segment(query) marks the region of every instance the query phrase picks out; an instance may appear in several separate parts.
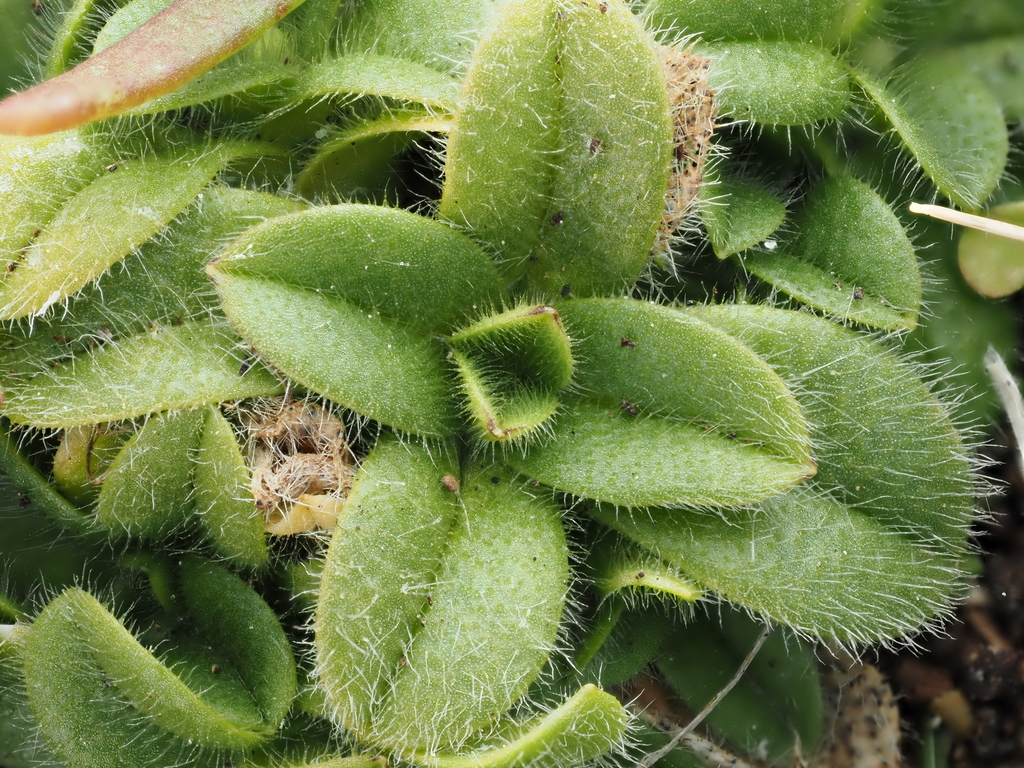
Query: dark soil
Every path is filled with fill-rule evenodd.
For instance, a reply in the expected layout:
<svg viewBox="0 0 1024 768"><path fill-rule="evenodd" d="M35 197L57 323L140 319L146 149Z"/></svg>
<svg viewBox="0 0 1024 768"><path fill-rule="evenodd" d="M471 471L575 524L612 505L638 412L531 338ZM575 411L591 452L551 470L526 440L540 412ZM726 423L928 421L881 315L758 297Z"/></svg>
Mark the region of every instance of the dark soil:
<svg viewBox="0 0 1024 768"><path fill-rule="evenodd" d="M1017 450L992 448L990 457L997 462L991 470L1002 492L990 500L991 514L978 524L976 542L980 551L982 569L965 604L957 611L957 621L944 628L948 636L923 639L924 652L907 650L882 656L880 665L889 677L900 702L904 723L904 765L932 768L1019 768L1024 765L1024 478L1017 463ZM1012 436L996 435L997 442L1012 444Z"/></svg>

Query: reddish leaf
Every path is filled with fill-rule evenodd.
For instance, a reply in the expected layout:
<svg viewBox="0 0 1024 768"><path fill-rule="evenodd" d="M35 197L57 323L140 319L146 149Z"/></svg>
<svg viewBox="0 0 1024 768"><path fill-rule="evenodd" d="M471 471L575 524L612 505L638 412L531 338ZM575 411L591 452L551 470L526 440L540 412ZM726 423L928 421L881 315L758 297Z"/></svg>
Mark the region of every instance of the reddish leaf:
<svg viewBox="0 0 1024 768"><path fill-rule="evenodd" d="M173 91L209 69L256 38L304 1L300 0L178 0L121 41L58 77L15 95L0 103L0 134L37 135L68 129L92 121L119 114L150 99Z"/></svg>

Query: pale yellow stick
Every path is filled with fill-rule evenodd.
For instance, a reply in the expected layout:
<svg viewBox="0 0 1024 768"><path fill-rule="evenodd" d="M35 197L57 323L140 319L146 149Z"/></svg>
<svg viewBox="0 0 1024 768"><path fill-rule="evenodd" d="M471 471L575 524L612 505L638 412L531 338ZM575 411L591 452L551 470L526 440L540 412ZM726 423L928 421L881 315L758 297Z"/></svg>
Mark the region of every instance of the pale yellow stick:
<svg viewBox="0 0 1024 768"><path fill-rule="evenodd" d="M935 205L911 203L908 209L913 213L926 215L941 220L1019 241L1024 241L1024 227L980 216L969 214L953 209Z"/></svg>

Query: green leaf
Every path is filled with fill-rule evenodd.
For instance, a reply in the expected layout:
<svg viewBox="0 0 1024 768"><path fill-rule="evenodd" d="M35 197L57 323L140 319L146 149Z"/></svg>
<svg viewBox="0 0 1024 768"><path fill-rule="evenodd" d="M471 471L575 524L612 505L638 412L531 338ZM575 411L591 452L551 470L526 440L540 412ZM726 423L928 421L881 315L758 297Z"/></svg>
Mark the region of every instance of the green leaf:
<svg viewBox="0 0 1024 768"><path fill-rule="evenodd" d="M440 216L461 225L496 254L505 275L511 282L525 275L531 288L547 299L572 292L576 296L621 292L633 284L649 257L663 210L671 159L673 131L663 71L650 39L621 0L589 4L550 0L524 0L502 6L499 24L477 49L449 141Z"/></svg>
<svg viewBox="0 0 1024 768"><path fill-rule="evenodd" d="M196 557L188 557L182 562L180 572L181 591L185 607L196 631L237 671L259 713L263 729L268 733L277 732L287 714L297 691L296 663L289 641L275 613L257 593L237 576L220 566ZM217 682L212 679L207 683L213 687Z"/></svg>
<svg viewBox="0 0 1024 768"><path fill-rule="evenodd" d="M620 745L626 732L629 715L614 696L588 684L558 707L527 722L508 727L503 739L488 750L481 749L466 755L429 754L417 753L410 758L413 762L426 768L560 768L571 765L581 765L601 757Z"/></svg>
<svg viewBox="0 0 1024 768"><path fill-rule="evenodd" d="M944 49L936 55L950 71L963 71L969 73L987 85L1000 104L1008 122L1018 123L1024 120L1024 46L1024 35L1018 34Z"/></svg>
<svg viewBox="0 0 1024 768"><path fill-rule="evenodd" d="M192 510L193 478L193 455L202 434L204 417L203 410L173 414L161 414L151 417L128 441L113 462L101 490L96 511L99 522L116 535L150 539L163 538L182 526Z"/></svg>
<svg viewBox="0 0 1024 768"><path fill-rule="evenodd" d="M616 594L625 602L637 602L637 598L660 597L683 606L703 598L703 590L678 570L664 562L649 551L635 546L628 540L610 533L597 540L587 558L594 569L592 576L597 593L604 599Z"/></svg>
<svg viewBox="0 0 1024 768"><path fill-rule="evenodd" d="M661 606L655 605L628 606L626 600L619 596L602 603L588 628L588 632L579 646L574 663L581 680L605 687L621 685L640 673L656 656L671 626L671 620Z"/></svg>
<svg viewBox="0 0 1024 768"><path fill-rule="evenodd" d="M3 0L0 4L0 50L4 51L3 60L0 64L0 93L6 93L28 78L31 58L33 53L32 46L33 37L40 32L33 10L33 6L20 0Z"/></svg>
<svg viewBox="0 0 1024 768"><path fill-rule="evenodd" d="M132 418L169 409L190 408L231 400L280 394L285 388L280 379L261 365L241 360L237 338L219 323L198 320L168 327L159 327L148 333L131 336L120 342L102 345L87 353L78 355L33 377L6 382L6 399L0 407L0 413L15 422L44 427L64 428Z"/></svg>
<svg viewBox="0 0 1024 768"><path fill-rule="evenodd" d="M717 515L667 510L620 514L604 506L591 512L602 522L658 554L702 586L801 632L855 644L899 637L945 614L961 590L958 572L972 515L973 492L971 464L945 409L906 365L880 345L826 320L802 313L755 306L705 307L696 314L740 338L771 361L793 387L812 425L818 473L813 481L747 510L731 510L727 520Z"/></svg>
<svg viewBox="0 0 1024 768"><path fill-rule="evenodd" d="M109 166L107 174L94 181L67 202L57 215L34 238L34 242L12 259L0 284L0 318L9 319L42 315L50 308L84 286L152 237L183 211L231 158L253 152L253 145L235 142L186 149L117 163Z"/></svg>
<svg viewBox="0 0 1024 768"><path fill-rule="evenodd" d="M355 411L402 430L425 435L451 435L457 428L457 404L443 350L430 335L450 331L470 314L481 312L500 301L500 282L496 269L482 251L463 235L444 225L404 211L369 206L345 205L318 209L272 220L254 228L233 243L209 268L228 317L257 352L291 379Z"/></svg>
<svg viewBox="0 0 1024 768"><path fill-rule="evenodd" d="M28 459L19 447L19 440L10 430L5 421L0 421L0 480L14 489L12 493L4 493L3 497L34 511L42 513L52 521L76 533L89 532L92 528L89 519L59 494L34 465Z"/></svg>
<svg viewBox="0 0 1024 768"><path fill-rule="evenodd" d="M131 0L119 8L109 17L94 38L92 44L92 55L99 53L122 39L137 29L154 16L167 8L174 0Z"/></svg>
<svg viewBox="0 0 1024 768"><path fill-rule="evenodd" d="M561 302L558 307L571 338L578 340L573 351L577 366L574 384L580 394L566 401L565 409L553 423L553 439L506 458L517 470L561 491L624 506L679 505L724 506L754 501L780 492L814 474L806 422L794 397L769 366L737 341L682 312L637 301L594 299Z"/></svg>
<svg viewBox="0 0 1024 768"><path fill-rule="evenodd" d="M172 761L177 765L196 765L196 744L220 750L246 748L264 740L277 726L263 721L254 701L252 688L233 669L221 650L216 675L210 674L209 657L198 651L192 666L180 657L173 672L135 639L113 615L88 593L72 588L49 603L35 620L25 639L24 660L25 678L34 719L47 746L60 761L76 766L143 765ZM243 632L256 637L269 629L262 617L249 616ZM263 670L263 674L274 678L276 670ZM283 633L271 613L270 617L283 639ZM227 610L231 596L226 596L223 607ZM188 684L198 684L202 694Z"/></svg>
<svg viewBox="0 0 1024 768"><path fill-rule="evenodd" d="M175 90L206 71L259 36L300 4L303 0L217 0L211 5L210 0L175 0L166 11L154 17L116 44L83 62L73 69L0 103L0 133L35 135L64 130L92 121L120 114L148 100ZM63 69L64 56L58 54L56 69ZM77 39L77 34L69 34L69 40Z"/></svg>
<svg viewBox="0 0 1024 768"><path fill-rule="evenodd" d="M442 484L443 476L458 474L443 448L430 451L385 437L364 462L337 523L323 574L315 626L320 679L336 719L363 741L400 752L419 762L413 753L458 750L479 731L485 733L526 691L547 660L558 632L568 575L567 549L558 508L548 499L530 492L512 472L497 465L474 467L463 477L458 497Z"/></svg>
<svg viewBox="0 0 1024 768"><path fill-rule="evenodd" d="M296 190L307 199L322 198L355 202L381 202L394 198L402 180L395 171L394 164L399 155L417 139L429 133L448 133L451 120L429 116L426 112L388 113L377 120L361 122L341 131L320 146L295 179Z"/></svg>
<svg viewBox="0 0 1024 768"><path fill-rule="evenodd" d="M215 186L200 193L190 207L158 237L149 241L66 301L64 313L50 313L40 318L25 318L0 333L0 370L4 379L33 376L67 360L69 355L85 353L100 344L146 334L163 325L174 325L189 319L205 316L218 307L216 296L204 271L211 254L259 220L300 210L301 204L265 193Z"/></svg>
<svg viewBox="0 0 1024 768"><path fill-rule="evenodd" d="M109 3L104 0L75 0L63 12L59 26L54 31L53 39L44 62L43 76L49 78L55 77L70 68L73 64L89 55L91 48L91 40L102 26L106 14L109 10Z"/></svg>
<svg viewBox="0 0 1024 768"><path fill-rule="evenodd" d="M218 554L240 567L253 568L264 565L269 557L264 534L264 522L254 502L251 490L251 475L238 443L234 430L216 407L209 407L204 411L202 433L194 459L195 507L207 535Z"/></svg>
<svg viewBox="0 0 1024 768"><path fill-rule="evenodd" d="M492 0L448 0L441 4L428 0L372 0L359 9L360 34L357 39L366 45L437 68L444 72L462 69L473 53L476 34L485 26L492 9Z"/></svg>
<svg viewBox="0 0 1024 768"><path fill-rule="evenodd" d="M23 250L29 247L64 204L102 172L113 158L113 150L109 143L76 130L47 136L30 138L0 136L0 259L6 262L5 270L10 271ZM5 278L0 278L1 287Z"/></svg>
<svg viewBox="0 0 1024 768"><path fill-rule="evenodd" d="M813 647L781 629L774 629L739 682L708 715L707 724L730 744L752 758L782 765L795 754L813 754L822 737L824 726L824 706ZM674 630L665 646L666 652L657 660L657 667L691 712L699 712L729 682L762 629L761 625L737 610L725 609L716 616L697 617Z"/></svg>
<svg viewBox="0 0 1024 768"><path fill-rule="evenodd" d="M959 265L964 278L971 287L979 293L990 298L1000 298L1011 295L1024 286L1024 242L989 234L972 229L966 229L961 233L958 250ZM1024 227L1024 201L1016 201L997 206L985 212L986 217Z"/></svg>
<svg viewBox="0 0 1024 768"><path fill-rule="evenodd" d="M459 82L433 68L405 58L369 52L354 52L315 63L298 74L287 91L288 99L295 101L323 98L327 96L373 96L429 106L448 111L455 109L459 96Z"/></svg>
<svg viewBox="0 0 1024 768"><path fill-rule="evenodd" d="M828 178L808 194L807 201L794 220L797 237L783 244L778 252L761 252L745 255L743 262L745 268L798 300L843 319L886 330L914 329L921 303L921 281L914 249L899 220L882 198L867 185L851 177Z"/></svg>
<svg viewBox="0 0 1024 768"><path fill-rule="evenodd" d="M648 5L652 26L671 34L696 33L702 40L799 40L831 46L848 37L873 14L877 0L731 0L724 2L713 0L652 0Z"/></svg>
<svg viewBox="0 0 1024 768"><path fill-rule="evenodd" d="M940 192L960 207L974 209L983 204L998 184L1007 161L1008 137L1001 109L994 96L977 78L965 71L953 68L944 60L932 59L915 63L884 84L862 70L853 70L854 78L886 121L902 145L915 159Z"/></svg>
<svg viewBox="0 0 1024 768"><path fill-rule="evenodd" d="M548 421L558 407L560 393L572 380L573 361L570 343L556 309L547 305L520 307L487 317L449 337L447 341L457 368L466 400L466 412L479 438L490 441L515 440L526 436Z"/></svg>
<svg viewBox="0 0 1024 768"><path fill-rule="evenodd" d="M723 169L716 173L710 174L700 193L702 201L700 211L704 226L716 256L722 259L750 248L764 241L781 227L787 216L786 203L759 181L732 174Z"/></svg>
<svg viewBox="0 0 1024 768"><path fill-rule="evenodd" d="M697 52L712 59L713 65L709 73L709 83L715 90L720 113L726 117L770 125L793 126L840 119L850 105L850 89L846 66L829 51L811 43L766 40L756 42L702 43L696 47Z"/></svg>

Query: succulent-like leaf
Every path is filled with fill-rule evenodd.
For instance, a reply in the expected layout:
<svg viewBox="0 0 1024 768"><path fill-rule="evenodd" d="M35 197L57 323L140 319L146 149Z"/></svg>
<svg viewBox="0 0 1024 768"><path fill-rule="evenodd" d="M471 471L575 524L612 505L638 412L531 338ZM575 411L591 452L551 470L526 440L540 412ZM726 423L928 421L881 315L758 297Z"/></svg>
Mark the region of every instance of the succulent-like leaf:
<svg viewBox="0 0 1024 768"><path fill-rule="evenodd" d="M743 267L800 301L844 319L887 330L914 329L921 302L921 280L913 247L899 220L882 198L865 184L850 177L834 177L826 180L808 194L808 199L793 221L798 236L784 243L778 251L753 253L744 257Z"/></svg>
<svg viewBox="0 0 1024 768"><path fill-rule="evenodd" d="M193 459L194 467L192 480L195 490L194 504L208 539L218 554L228 559L237 566L252 568L263 565L267 561L268 553L264 532L264 522L256 507L250 488L251 476L233 428L216 407L208 407L203 413L202 433Z"/></svg>
<svg viewBox="0 0 1024 768"><path fill-rule="evenodd" d="M700 317L730 332L765 356L782 375L796 383L797 396L811 419L818 473L813 481L747 510L731 510L727 521L714 514L649 510L628 514L601 507L592 513L601 521L652 550L702 586L796 629L852 643L898 637L943 614L960 589L956 571L965 548L973 498L970 463L943 406L893 353L848 330L807 314L754 306L720 306L700 309Z"/></svg>
<svg viewBox="0 0 1024 768"><path fill-rule="evenodd" d="M967 229L961 235L958 250L960 268L964 278L970 286L983 295L992 298L999 298L1010 295L1024 286L1024 243L971 229ZM1017 201L997 206L986 212L987 217L1024 227L1024 202Z"/></svg>
<svg viewBox="0 0 1024 768"><path fill-rule="evenodd" d="M724 3L713 0L651 0L647 7L655 27L673 33L697 34L702 40L797 40L831 45L849 36L872 15L878 0L768 0L730 0Z"/></svg>
<svg viewBox="0 0 1024 768"><path fill-rule="evenodd" d="M558 307L571 338L579 339L575 348L577 396L565 400L565 410L553 423L554 440L526 447L525 453L506 457L520 471L558 490L623 506L682 505L728 505L751 502L782 491L814 474L806 423L796 400L768 365L732 338L677 310L631 300L595 299L560 302Z"/></svg>
<svg viewBox="0 0 1024 768"><path fill-rule="evenodd" d="M397 179L393 171L393 164L398 155L416 140L428 133L448 133L451 124L449 119L431 116L425 112L388 113L375 121L361 122L352 127L342 130L320 146L296 178L296 190L307 199L323 198L351 202L382 202L394 195Z"/></svg>
<svg viewBox="0 0 1024 768"><path fill-rule="evenodd" d="M781 227L786 218L787 210L785 202L758 181L731 174L723 169L714 173L702 189L703 203L700 208L702 220L715 254L719 258L724 258L753 247L767 239Z"/></svg>
<svg viewBox="0 0 1024 768"><path fill-rule="evenodd" d="M747 755L780 765L795 752L812 755L824 731L824 707L813 648L782 629L774 629L735 688L708 715L707 724ZM665 645L665 652L656 665L691 711L700 711L732 677L761 630L761 625L734 609L726 609L716 616L696 617L673 631Z"/></svg>
<svg viewBox="0 0 1024 768"><path fill-rule="evenodd" d="M40 318L25 318L0 332L0 376L5 379L27 378L64 362L71 355L83 355L97 346L132 337L145 336L164 325L174 325L218 311L216 296L203 269L213 253L258 220L301 210L300 204L268 194L223 187L211 187L200 194L190 207L157 238L150 240L110 270L67 300L64 313L50 313ZM130 378L125 379L120 387L128 387Z"/></svg>
<svg viewBox="0 0 1024 768"><path fill-rule="evenodd" d="M523 723L510 724L500 740L489 749L481 749L466 755L438 754L417 754L412 757L413 762L426 768L533 768L563 768L570 765L581 765L603 756L620 744L626 732L629 715L616 698L588 683L558 707Z"/></svg>
<svg viewBox="0 0 1024 768"><path fill-rule="evenodd" d="M228 316L257 352L288 376L336 402L400 430L426 435L451 435L457 428L458 407L441 345L429 335L450 331L468 317L500 303L500 281L493 263L468 238L448 226L404 211L368 206L346 205L313 210L269 221L248 231L208 267Z"/></svg>
<svg viewBox="0 0 1024 768"><path fill-rule="evenodd" d="M459 97L459 85L458 81L418 62L399 57L367 52L363 53L349 53L335 58L325 59L309 67L296 76L287 91L287 97L294 101L323 98L327 96L373 96L404 101L414 104L420 104L444 110L454 109Z"/></svg>
<svg viewBox="0 0 1024 768"><path fill-rule="evenodd" d="M548 421L558 407L560 393L572 380L573 362L569 339L554 307L541 305L521 307L486 317L449 337L447 341L459 373L459 378L466 400L466 412L478 436L489 441L513 440L525 436Z"/></svg>
<svg viewBox="0 0 1024 768"><path fill-rule="evenodd" d="M205 651L199 645L178 656L174 671L163 664L90 594L71 588L50 603L34 621L24 640L23 661L29 701L43 740L60 760L76 766L108 766L112 759L131 768L169 759L184 765L203 764L194 744L217 749L235 749L259 744L278 728L282 701L286 707L294 690L294 661L280 625L270 608L237 578L217 566L187 560L182 573L187 605L212 647ZM220 612L210 621L203 617L210 607L201 603L216 591Z"/></svg>
<svg viewBox="0 0 1024 768"><path fill-rule="evenodd" d="M672 148L672 131L664 75L649 38L621 0L604 3L577 3L564 0L524 0L502 6L498 27L478 46L449 141L440 216L463 226L496 254L505 275L513 281L526 274L529 285L548 300L569 293L580 296L621 292L633 283L647 262L664 205ZM624 177L633 180L627 192L620 183Z"/></svg>
<svg viewBox="0 0 1024 768"><path fill-rule="evenodd" d="M201 146L109 165L107 174L94 181L67 202L57 215L34 236L31 245L9 258L5 274L0 280L0 318L12 319L41 314L79 289L148 240L185 209L230 159L254 151L251 144L231 142L212 146Z"/></svg>
<svg viewBox="0 0 1024 768"><path fill-rule="evenodd" d="M714 63L709 75L709 82L716 91L719 110L726 117L770 125L794 126L839 119L850 105L850 85L846 66L828 50L810 43L765 40L754 42L702 43L696 47L698 52L711 58Z"/></svg>
<svg viewBox="0 0 1024 768"><path fill-rule="evenodd" d="M87 353L70 359L32 377L5 382L6 398L0 408L0 413L15 422L44 427L64 428L126 419L175 408L189 408L232 400L280 394L285 388L280 379L260 364L245 360L238 346L238 340L221 321L195 320L129 337L120 342L102 345Z"/></svg>
<svg viewBox="0 0 1024 768"><path fill-rule="evenodd" d="M173 91L209 69L260 35L300 4L302 0L177 0L169 7L113 46L83 62L73 69L0 103L0 134L36 135L69 129L91 121L120 114L148 100Z"/></svg>
<svg viewBox="0 0 1024 768"><path fill-rule="evenodd" d="M887 122L901 143L914 157L939 191L958 206L971 209L981 206L997 185L1006 164L1009 142L1001 109L994 96L976 77L965 71L952 68L945 60L933 59L916 63L900 73L894 80L884 84L862 70L853 70L854 78Z"/></svg>
<svg viewBox="0 0 1024 768"><path fill-rule="evenodd" d="M498 466L473 467L462 479L458 497L441 480L459 474L442 449L425 450L384 437L364 463L337 523L323 574L315 628L320 679L335 718L363 740L404 753L458 750L480 730L487 731L525 692L546 661L557 634L568 577L567 550L557 507L551 501L527 492L515 474Z"/></svg>

